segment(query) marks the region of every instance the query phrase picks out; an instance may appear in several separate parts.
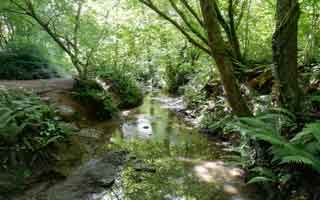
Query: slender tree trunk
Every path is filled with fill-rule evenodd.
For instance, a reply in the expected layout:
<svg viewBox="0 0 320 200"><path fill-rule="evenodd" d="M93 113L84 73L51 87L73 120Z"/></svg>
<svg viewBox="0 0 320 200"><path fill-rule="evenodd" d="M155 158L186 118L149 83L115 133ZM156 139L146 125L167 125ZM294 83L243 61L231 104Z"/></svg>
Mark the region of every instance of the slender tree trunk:
<svg viewBox="0 0 320 200"><path fill-rule="evenodd" d="M307 42L304 53L304 64L308 66L308 65L312 64L313 61L314 63L316 44L316 35L318 31L319 27L319 12L316 5L316 0L314 0L313 3L312 17L310 25L310 30L306 37Z"/></svg>
<svg viewBox="0 0 320 200"><path fill-rule="evenodd" d="M211 0L200 0L202 12L204 19L205 27L208 33L209 44L211 51L211 55L214 59L217 65L226 94L228 102L232 109L234 113L238 116L250 116L251 114L247 104L241 94L240 89L233 71L234 66L232 60L231 56L227 53L228 51L222 36L214 5L215 2Z"/></svg>
<svg viewBox="0 0 320 200"><path fill-rule="evenodd" d="M273 35L273 51L274 73L278 95L278 101L281 106L286 108L292 112L298 112L300 109L300 90L298 84L298 75L297 52L297 41L298 29L299 7L298 0L277 0L276 21L276 29Z"/></svg>
<svg viewBox="0 0 320 200"><path fill-rule="evenodd" d="M233 48L233 50L234 56L237 61L241 63L243 62L242 57L240 46L240 44L236 30L234 16L234 7L233 0L229 0L229 9L228 7L229 23L230 28L229 39L231 44Z"/></svg>

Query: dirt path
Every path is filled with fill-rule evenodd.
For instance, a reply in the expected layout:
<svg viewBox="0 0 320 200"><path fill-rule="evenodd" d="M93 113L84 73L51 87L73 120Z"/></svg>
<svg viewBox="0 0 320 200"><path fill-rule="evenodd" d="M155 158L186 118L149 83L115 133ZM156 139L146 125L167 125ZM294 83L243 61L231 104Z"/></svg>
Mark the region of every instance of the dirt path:
<svg viewBox="0 0 320 200"><path fill-rule="evenodd" d="M8 80L10 81L5 80L1 80L0 83L0 87L3 87L11 89L22 89L31 90L37 93L43 93L55 90L69 90L73 87L75 80L71 79L49 79L45 80Z"/></svg>

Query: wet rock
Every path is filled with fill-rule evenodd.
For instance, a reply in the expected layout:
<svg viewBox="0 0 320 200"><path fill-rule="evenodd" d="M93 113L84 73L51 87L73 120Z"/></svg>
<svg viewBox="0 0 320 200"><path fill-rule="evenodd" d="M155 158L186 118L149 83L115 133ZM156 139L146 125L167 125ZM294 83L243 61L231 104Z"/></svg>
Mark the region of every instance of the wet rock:
<svg viewBox="0 0 320 200"><path fill-rule="evenodd" d="M56 107L58 108L57 109L58 115L62 117L63 119L64 120L69 122L74 120L76 115L76 112L72 107L64 105L60 105Z"/></svg>
<svg viewBox="0 0 320 200"><path fill-rule="evenodd" d="M120 152L109 152L105 154L102 158L96 160L92 160L88 162L77 170L67 178L67 180L60 184L55 185L48 191L47 195L46 200L91 200L100 199L105 191L112 186L119 172L121 167L126 160L127 153L122 151Z"/></svg>
<svg viewBox="0 0 320 200"><path fill-rule="evenodd" d="M4 173L1 173L0 176L0 200L5 199L5 194L10 192L11 191L15 191L13 190L17 189L17 184L16 177L12 175Z"/></svg>
<svg viewBox="0 0 320 200"><path fill-rule="evenodd" d="M96 139L99 139L102 134L103 136L103 132L100 130L93 128L84 128L80 130L77 134L78 135L84 137Z"/></svg>
<svg viewBox="0 0 320 200"><path fill-rule="evenodd" d="M72 173L72 169L76 166L80 164L81 164L82 161L86 159L87 154L87 150L80 139L80 138L75 135L70 137L68 142L54 144L54 148L57 150L53 154L55 157L56 162L53 169L52 170L56 173L66 177Z"/></svg>
<svg viewBox="0 0 320 200"><path fill-rule="evenodd" d="M47 97L42 97L41 100L47 103L50 103L51 99L52 98L45 96Z"/></svg>

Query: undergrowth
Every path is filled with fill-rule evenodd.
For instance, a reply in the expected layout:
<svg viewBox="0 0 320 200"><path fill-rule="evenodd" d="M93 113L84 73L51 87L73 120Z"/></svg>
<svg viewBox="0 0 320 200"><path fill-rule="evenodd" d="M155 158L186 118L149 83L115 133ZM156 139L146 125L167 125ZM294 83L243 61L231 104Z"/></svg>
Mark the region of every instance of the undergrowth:
<svg viewBox="0 0 320 200"><path fill-rule="evenodd" d="M117 105L114 101L113 97L110 92L107 91L103 89L101 85L99 85L96 81L92 80L77 80L77 81L74 87L74 97L86 106L91 112L90 112L96 119L103 120L112 118L117 116L119 110L118 109Z"/></svg>
<svg viewBox="0 0 320 200"><path fill-rule="evenodd" d="M25 178L30 176L41 166L48 166L55 158L51 151L54 143L64 142L71 133L70 127L59 120L54 109L41 101L40 97L33 94L22 91L15 91L3 89L0 89L0 168L1 170L0 175L1 179L0 190L1 195L21 187Z"/></svg>
<svg viewBox="0 0 320 200"><path fill-rule="evenodd" d="M56 77L60 76L57 70L49 60L46 55L45 56L37 46L30 44L20 44L18 45L8 45L5 50L0 51L0 79L11 80L22 80L43 79L47 79Z"/></svg>

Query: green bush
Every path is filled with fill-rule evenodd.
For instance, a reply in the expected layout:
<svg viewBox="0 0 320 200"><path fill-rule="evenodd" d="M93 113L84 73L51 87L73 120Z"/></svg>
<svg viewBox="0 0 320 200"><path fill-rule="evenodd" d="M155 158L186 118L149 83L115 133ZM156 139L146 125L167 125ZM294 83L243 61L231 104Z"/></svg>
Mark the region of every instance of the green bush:
<svg viewBox="0 0 320 200"><path fill-rule="evenodd" d="M141 105L143 101L143 93L139 86L137 82L131 74L127 72L123 69L115 68L104 68L103 70L98 73L100 78L101 79L108 85L110 86L110 91L115 94L116 97L119 102L118 107L121 109L127 109L135 107Z"/></svg>
<svg viewBox="0 0 320 200"><path fill-rule="evenodd" d="M116 104L114 103L112 95L107 91L104 90L96 81L92 80L77 80L77 81L74 88L75 94L75 98L77 99L86 105L95 116L96 119L102 120L109 119L116 116L119 110L118 109Z"/></svg>
<svg viewBox="0 0 320 200"><path fill-rule="evenodd" d="M41 49L34 45L11 45L4 50L0 52L0 79L13 80L22 80L43 79L47 79L55 77L59 77L58 71L54 68L46 57L41 51Z"/></svg>
<svg viewBox="0 0 320 200"><path fill-rule="evenodd" d="M177 94L179 93L179 89L181 86L185 86L192 78L192 77L194 74L194 67L188 63L184 63L182 64L177 66L175 65L169 64L166 66L165 73L165 77L166 85L167 89L170 94Z"/></svg>
<svg viewBox="0 0 320 200"><path fill-rule="evenodd" d="M30 166L38 160L42 160L50 156L47 151L46 151L50 144L64 138L68 135L65 127L56 118L54 110L40 100L40 97L21 91L13 91L2 89L0 91L0 155L1 167L5 167L24 164Z"/></svg>
<svg viewBox="0 0 320 200"><path fill-rule="evenodd" d="M203 130L211 134L217 134L221 136L226 132L225 129L226 128L228 123L233 120L234 117L231 112L231 109L226 108L227 102L226 104L226 99L220 96L219 96L214 99L214 104L213 108L208 109L206 113L204 113L200 126Z"/></svg>
<svg viewBox="0 0 320 200"><path fill-rule="evenodd" d="M187 104L188 108L195 109L204 104L206 100L206 94L202 90L195 87L191 85L189 85L185 87L184 92L184 99Z"/></svg>

